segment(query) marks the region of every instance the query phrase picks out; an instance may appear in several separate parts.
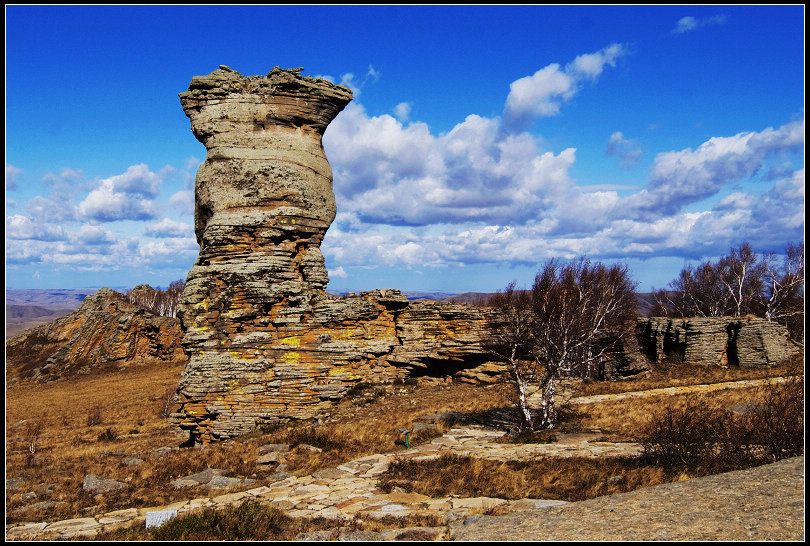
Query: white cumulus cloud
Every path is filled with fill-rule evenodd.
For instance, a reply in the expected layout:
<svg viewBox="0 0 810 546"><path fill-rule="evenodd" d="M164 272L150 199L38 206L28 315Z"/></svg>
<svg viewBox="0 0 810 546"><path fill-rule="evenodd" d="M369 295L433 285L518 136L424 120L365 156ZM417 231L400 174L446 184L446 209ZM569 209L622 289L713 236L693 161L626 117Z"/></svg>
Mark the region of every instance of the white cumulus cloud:
<svg viewBox="0 0 810 546"><path fill-rule="evenodd" d="M672 31L673 34L682 34L705 26L725 23L727 19L725 15L717 15L715 16L698 19L692 16L686 16L682 18L677 22L676 26Z"/></svg>
<svg viewBox="0 0 810 546"><path fill-rule="evenodd" d="M125 173L101 180L98 184L77 207L77 212L80 217L103 222L122 220L147 220L155 217L157 213L157 207L152 198L157 195L161 180L159 175L150 171L148 166L141 164L129 167Z"/></svg>
<svg viewBox="0 0 810 546"><path fill-rule="evenodd" d="M63 241L68 239L68 234L63 227L41 222L36 222L23 215L16 214L6 218L5 223L6 238L17 240Z"/></svg>
<svg viewBox="0 0 810 546"><path fill-rule="evenodd" d="M626 54L626 48L619 44L612 44L597 52L581 55L563 68L556 63L545 66L532 75L518 79L511 84L503 116L505 130L521 130L540 117L556 116L560 111L561 105L572 98L577 92L582 81L596 79L604 70L605 66L614 67L618 58Z"/></svg>
<svg viewBox="0 0 810 546"><path fill-rule="evenodd" d="M690 148L658 154L655 159L648 185L638 193L626 199L624 205L642 216L651 216L673 214L684 206L714 195L728 184L752 175L762 168L767 158L779 154L801 151L804 145L804 119L785 124L777 129L769 128L759 132L747 132L728 137L713 137L694 150Z"/></svg>
<svg viewBox="0 0 810 546"><path fill-rule="evenodd" d="M144 234L150 236L160 238L173 238L192 237L195 233L192 225L175 221L169 218L164 218L158 222L147 225L144 230Z"/></svg>

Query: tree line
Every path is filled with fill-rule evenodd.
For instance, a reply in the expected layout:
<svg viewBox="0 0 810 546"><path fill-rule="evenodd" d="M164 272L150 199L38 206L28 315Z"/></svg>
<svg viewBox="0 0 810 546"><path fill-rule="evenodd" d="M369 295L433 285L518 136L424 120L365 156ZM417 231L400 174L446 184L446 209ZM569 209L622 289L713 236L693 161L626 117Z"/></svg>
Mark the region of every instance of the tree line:
<svg viewBox="0 0 810 546"><path fill-rule="evenodd" d="M563 265L557 260L549 260L537 272L532 289L518 290L515 281L489 299L488 304L496 310L489 326L494 336L491 348L508 363L524 428L531 430L553 428L556 421L555 396L557 380L564 377L603 379L605 360L623 351L626 337L633 334L638 314L637 283L633 281L626 265L607 265L582 258ZM804 278L804 244L790 244L781 259L770 253L759 258L746 241L716 262L707 261L696 267L685 267L668 289L654 292L655 303L650 316L742 316L753 314L787 326L792 337L803 340ZM532 395L540 398L539 412L531 410L529 400Z"/></svg>
<svg viewBox="0 0 810 546"><path fill-rule="evenodd" d="M185 284L184 280L177 280L172 282L166 290L162 290L160 287L154 288L147 284L139 285L132 289L125 292L126 297L129 302L140 306L159 316L175 317L179 303Z"/></svg>

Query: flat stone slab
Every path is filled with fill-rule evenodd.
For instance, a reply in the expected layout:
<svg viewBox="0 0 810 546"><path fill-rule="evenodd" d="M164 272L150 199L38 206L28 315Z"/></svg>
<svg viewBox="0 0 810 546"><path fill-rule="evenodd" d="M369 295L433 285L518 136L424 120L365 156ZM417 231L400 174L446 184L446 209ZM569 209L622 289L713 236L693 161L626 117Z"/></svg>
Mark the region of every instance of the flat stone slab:
<svg viewBox="0 0 810 546"><path fill-rule="evenodd" d="M130 488L129 484L112 479L105 478L92 474L87 474L84 479L82 489L85 491L92 493L101 493Z"/></svg>
<svg viewBox="0 0 810 546"><path fill-rule="evenodd" d="M5 536L6 540L30 540L41 534L48 524L45 521L40 523L26 523L13 526L7 527Z"/></svg>
<svg viewBox="0 0 810 546"><path fill-rule="evenodd" d="M222 476L216 476L204 485L210 488L229 488L239 486L254 484L256 480L250 479L235 478Z"/></svg>
<svg viewBox="0 0 810 546"><path fill-rule="evenodd" d="M505 499L486 497L475 497L473 498L464 498L452 499L451 503L453 509L487 510L507 503Z"/></svg>
<svg viewBox="0 0 810 546"><path fill-rule="evenodd" d="M263 445L258 448L258 452L261 454L272 452L287 452L291 449L289 444L275 443L273 444L267 444Z"/></svg>
<svg viewBox="0 0 810 546"><path fill-rule="evenodd" d="M160 511L154 511L146 513L145 527L147 528L158 527L168 521L177 517L177 510L162 510Z"/></svg>
<svg viewBox="0 0 810 546"><path fill-rule="evenodd" d="M224 475L224 471L219 469L212 469L210 468L194 474L179 478L171 482L174 487L178 489L185 487L193 487L209 483L213 478Z"/></svg>
<svg viewBox="0 0 810 546"><path fill-rule="evenodd" d="M60 535L68 537L73 536L94 536L102 526L95 518L87 517L89 518L80 518L58 521L46 526L43 530L44 533L57 533Z"/></svg>
<svg viewBox="0 0 810 546"><path fill-rule="evenodd" d="M525 510L540 509L549 507L553 507L568 504L568 501L539 499L520 499L518 500L509 502L509 508L516 511Z"/></svg>
<svg viewBox="0 0 810 546"><path fill-rule="evenodd" d="M138 510L134 507L129 509L125 509L119 510L102 515L96 518L99 523L103 525L107 525L129 521L138 517Z"/></svg>

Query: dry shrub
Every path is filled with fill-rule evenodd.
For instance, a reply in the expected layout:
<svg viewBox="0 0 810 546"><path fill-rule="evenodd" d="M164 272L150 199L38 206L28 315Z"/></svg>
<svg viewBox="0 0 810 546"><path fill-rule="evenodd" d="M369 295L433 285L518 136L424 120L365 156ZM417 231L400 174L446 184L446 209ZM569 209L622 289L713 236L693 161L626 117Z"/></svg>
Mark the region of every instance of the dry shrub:
<svg viewBox="0 0 810 546"><path fill-rule="evenodd" d="M653 414L647 427L640 439L645 455L668 470L685 466L691 468L713 455L716 443L723 437L724 432L728 427L728 413L711 407L705 400L693 395L684 397L684 404L676 406L672 404Z"/></svg>
<svg viewBox="0 0 810 546"><path fill-rule="evenodd" d="M105 431L99 434L97 440L100 442L115 442L118 438L118 434L112 430L109 426Z"/></svg>
<svg viewBox="0 0 810 546"><path fill-rule="evenodd" d="M185 515L168 521L150 532L152 540L226 540L230 541L247 540L278 539L289 525L291 520L278 509L249 500L240 504L218 509L208 508L202 511Z"/></svg>
<svg viewBox="0 0 810 546"><path fill-rule="evenodd" d="M675 402L653 413L639 437L646 458L669 471L683 469L703 474L735 470L775 461L803 453L804 439L803 411L804 407L803 377L794 377L783 383L773 383L754 391L757 400L748 403L746 411L740 415L693 395L684 397L681 403Z"/></svg>
<svg viewBox="0 0 810 546"><path fill-rule="evenodd" d="M100 425L102 422L101 408L98 406L94 406L88 413L86 421L86 424L88 427L93 426Z"/></svg>
<svg viewBox="0 0 810 546"><path fill-rule="evenodd" d="M170 417L174 409L175 405L174 399L175 393L175 389L169 388L163 395L160 400L160 408L158 412L158 417L161 419L166 419Z"/></svg>
<svg viewBox="0 0 810 546"><path fill-rule="evenodd" d="M795 375L783 383L769 385L760 389L758 400L743 417L743 428L750 443L761 448L760 458L772 462L785 458L802 454L804 445L804 377Z"/></svg>

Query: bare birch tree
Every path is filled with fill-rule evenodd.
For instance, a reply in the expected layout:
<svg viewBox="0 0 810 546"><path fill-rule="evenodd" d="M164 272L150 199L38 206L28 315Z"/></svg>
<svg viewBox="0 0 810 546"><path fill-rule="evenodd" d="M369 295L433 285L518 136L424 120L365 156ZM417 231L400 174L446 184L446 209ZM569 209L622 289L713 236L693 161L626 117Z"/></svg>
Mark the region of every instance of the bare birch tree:
<svg viewBox="0 0 810 546"><path fill-rule="evenodd" d="M696 268L689 266L684 268L676 279L671 282L668 290L655 291L651 316L667 316L680 317L701 316L705 317L728 316L740 317L751 314L785 325L794 339L803 339L804 295L804 243L789 245L781 258L772 253L759 258L748 242L744 242L737 248L732 247L729 255L722 257L716 262L705 262Z"/></svg>
<svg viewBox="0 0 810 546"><path fill-rule="evenodd" d="M764 280L766 289L765 317L770 321L777 322L786 326L794 339L803 340L804 334L804 265L805 259L803 243L789 245L786 249L781 264L774 254L767 255L764 260Z"/></svg>
<svg viewBox="0 0 810 546"><path fill-rule="evenodd" d="M162 316L175 317L180 298L185 285L184 281L180 280L176 280L171 283L168 289L164 291L159 288L153 288L147 284L137 286L126 293L129 302L139 305L153 313Z"/></svg>
<svg viewBox="0 0 810 546"><path fill-rule="evenodd" d="M729 303L724 315L740 317L746 314L757 314L761 311L763 286L762 277L765 270L748 242L744 242L737 248L732 248L730 254L720 259L716 267L718 271L718 278Z"/></svg>
<svg viewBox="0 0 810 546"><path fill-rule="evenodd" d="M531 291L518 292L511 283L506 291L493 297L493 305L497 311L493 329L502 354L508 357L518 393L519 403L527 426L532 429L553 428L556 423L556 380L561 377L596 377L601 375L605 359L621 350L623 337L628 334L637 314L635 284L630 278L627 267L622 265L606 266L601 263L591 264L585 257L563 266L551 259L538 273ZM539 414L535 419L526 401L529 384L537 388L541 401Z"/></svg>

